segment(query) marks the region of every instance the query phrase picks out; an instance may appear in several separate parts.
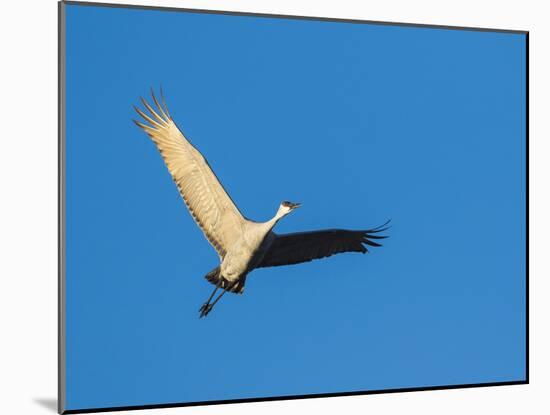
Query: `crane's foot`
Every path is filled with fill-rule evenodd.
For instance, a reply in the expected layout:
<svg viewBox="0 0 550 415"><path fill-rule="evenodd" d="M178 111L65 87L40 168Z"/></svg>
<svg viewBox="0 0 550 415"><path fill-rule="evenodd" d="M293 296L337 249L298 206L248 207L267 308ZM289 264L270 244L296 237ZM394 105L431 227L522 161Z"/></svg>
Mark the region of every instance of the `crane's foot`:
<svg viewBox="0 0 550 415"><path fill-rule="evenodd" d="M208 313L212 310L213 304L209 303L204 303L199 310L200 314L199 318L205 317Z"/></svg>

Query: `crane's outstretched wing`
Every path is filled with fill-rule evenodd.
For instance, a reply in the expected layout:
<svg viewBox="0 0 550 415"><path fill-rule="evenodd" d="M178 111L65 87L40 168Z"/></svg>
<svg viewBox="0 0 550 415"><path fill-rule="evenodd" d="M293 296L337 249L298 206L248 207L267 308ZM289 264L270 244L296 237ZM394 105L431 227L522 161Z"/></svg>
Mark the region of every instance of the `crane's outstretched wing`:
<svg viewBox="0 0 550 415"><path fill-rule="evenodd" d="M306 262L331 256L335 254L347 252L359 252L364 253L369 251L365 245L373 247L378 247L382 245L376 241L387 237L378 234L386 230L387 223L371 230L356 231L335 229L307 232L294 233L279 235L275 234L275 239L258 267L266 267L288 265Z"/></svg>
<svg viewBox="0 0 550 415"><path fill-rule="evenodd" d="M152 98L156 107L154 110L142 97L141 99L149 114L135 107L134 108L147 123L133 121L145 131L156 145L192 216L219 255L222 260L228 249L241 234L245 219L219 181L204 157L185 137L173 121L163 101L164 108L159 103L152 92Z"/></svg>

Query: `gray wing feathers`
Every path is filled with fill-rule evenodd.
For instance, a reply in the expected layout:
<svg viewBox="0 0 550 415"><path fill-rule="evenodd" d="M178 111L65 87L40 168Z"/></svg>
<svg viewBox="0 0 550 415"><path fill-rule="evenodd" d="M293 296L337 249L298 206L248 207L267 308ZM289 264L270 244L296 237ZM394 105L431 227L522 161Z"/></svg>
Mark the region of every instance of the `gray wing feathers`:
<svg viewBox="0 0 550 415"><path fill-rule="evenodd" d="M266 267L288 265L306 262L331 256L339 253L350 252L358 252L365 253L369 251L366 246L377 247L382 245L376 241L387 237L377 233L387 230L386 224L373 229L356 231L349 230L333 229L309 232L303 232L279 235L275 235L275 239L262 260L258 267Z"/></svg>

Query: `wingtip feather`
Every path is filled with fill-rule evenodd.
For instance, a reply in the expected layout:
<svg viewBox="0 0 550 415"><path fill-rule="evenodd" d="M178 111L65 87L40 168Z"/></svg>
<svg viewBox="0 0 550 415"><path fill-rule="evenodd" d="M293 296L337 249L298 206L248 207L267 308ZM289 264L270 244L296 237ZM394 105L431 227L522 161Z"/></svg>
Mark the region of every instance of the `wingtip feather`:
<svg viewBox="0 0 550 415"><path fill-rule="evenodd" d="M152 117L153 117L159 122L164 125L168 125L167 124L166 120L161 117L151 106L143 97L140 97L140 99L143 104L147 110L148 110Z"/></svg>
<svg viewBox="0 0 550 415"><path fill-rule="evenodd" d="M162 84L160 87L160 92L161 102L166 113L169 119L172 119L167 107L163 91Z"/></svg>
<svg viewBox="0 0 550 415"><path fill-rule="evenodd" d="M170 119L169 115L166 113L155 96L153 88L151 86L151 96L153 100L153 101L157 108L163 116L166 119Z"/></svg>

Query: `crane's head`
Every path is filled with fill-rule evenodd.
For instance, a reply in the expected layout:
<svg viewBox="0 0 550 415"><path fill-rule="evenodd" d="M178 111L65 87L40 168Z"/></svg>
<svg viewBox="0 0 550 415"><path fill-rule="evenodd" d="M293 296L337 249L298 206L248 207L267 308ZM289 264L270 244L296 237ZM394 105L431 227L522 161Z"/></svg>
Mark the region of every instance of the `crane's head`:
<svg viewBox="0 0 550 415"><path fill-rule="evenodd" d="M285 216L291 212L295 209L301 206L301 204L299 203L295 203L287 201L283 201L280 205L279 209L276 216L279 218Z"/></svg>

